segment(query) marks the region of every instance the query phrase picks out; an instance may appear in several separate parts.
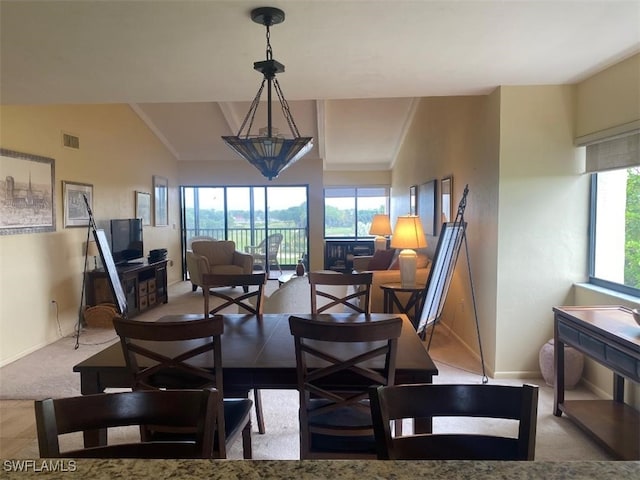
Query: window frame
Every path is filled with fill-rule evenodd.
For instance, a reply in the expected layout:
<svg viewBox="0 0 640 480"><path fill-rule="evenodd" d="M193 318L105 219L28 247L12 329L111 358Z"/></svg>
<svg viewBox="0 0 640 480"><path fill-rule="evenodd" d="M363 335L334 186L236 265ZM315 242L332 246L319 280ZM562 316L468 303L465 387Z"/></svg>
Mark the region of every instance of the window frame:
<svg viewBox="0 0 640 480"><path fill-rule="evenodd" d="M381 213L389 214L390 202L390 186L384 185L360 185L356 186L352 185L326 186L323 189L323 238L326 240L370 240L376 237L375 236L367 233L366 235L358 235L358 214L359 210L358 203L358 190L380 189L384 191L385 201L384 212ZM326 213L326 208L327 190L346 190L349 189L354 189L354 230L355 234L352 236L327 236Z"/></svg>
<svg viewBox="0 0 640 480"><path fill-rule="evenodd" d="M608 280L603 279L595 276L596 236L597 210L597 184L598 186L597 178L598 172L591 172L589 202L589 228L588 251L588 283L592 285L635 297L640 299L640 289Z"/></svg>

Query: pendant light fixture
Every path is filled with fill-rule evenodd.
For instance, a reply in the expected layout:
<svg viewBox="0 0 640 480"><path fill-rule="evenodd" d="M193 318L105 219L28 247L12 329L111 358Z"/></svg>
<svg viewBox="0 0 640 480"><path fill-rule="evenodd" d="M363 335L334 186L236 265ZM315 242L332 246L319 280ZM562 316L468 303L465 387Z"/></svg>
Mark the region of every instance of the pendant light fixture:
<svg viewBox="0 0 640 480"><path fill-rule="evenodd" d="M264 176L270 180L277 177L280 173L305 155L313 146L313 137L301 137L295 123L276 77L276 73L283 73L285 69L284 65L273 59L272 49L270 42L270 27L283 22L286 16L282 10L271 7L262 7L251 10L251 17L254 22L262 24L266 27L266 60L254 62L254 69L262 73L264 78L245 118L236 136L222 136L223 140L237 153L257 168ZM293 135L293 139L287 139L280 135L272 125L272 90L275 90L285 118ZM266 83L267 89L267 128L260 130L258 135L251 135L251 129L253 125L256 113Z"/></svg>

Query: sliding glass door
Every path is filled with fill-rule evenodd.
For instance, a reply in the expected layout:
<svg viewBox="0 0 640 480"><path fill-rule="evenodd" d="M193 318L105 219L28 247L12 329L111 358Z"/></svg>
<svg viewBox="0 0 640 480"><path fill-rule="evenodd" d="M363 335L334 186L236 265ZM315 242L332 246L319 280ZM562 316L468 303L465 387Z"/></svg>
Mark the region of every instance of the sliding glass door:
<svg viewBox="0 0 640 480"><path fill-rule="evenodd" d="M181 187L183 255L190 246L192 240L197 237L233 240L238 251L245 251L247 247L258 247L270 234L282 234L282 240L277 256L277 264L284 269L293 269L300 259L306 260L308 256L308 210L307 206L308 186L280 186L276 187L254 186L244 187Z"/></svg>

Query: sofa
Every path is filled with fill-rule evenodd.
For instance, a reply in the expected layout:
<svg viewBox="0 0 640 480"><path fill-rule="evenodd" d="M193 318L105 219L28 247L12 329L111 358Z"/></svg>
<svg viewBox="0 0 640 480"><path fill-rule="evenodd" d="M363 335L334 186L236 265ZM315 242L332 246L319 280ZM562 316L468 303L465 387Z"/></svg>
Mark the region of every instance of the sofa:
<svg viewBox="0 0 640 480"><path fill-rule="evenodd" d="M373 279L370 296L371 308L372 313L384 313L384 295L380 285L390 283L398 283L401 281L398 260L398 252L394 249L376 251L373 256L355 256L353 259L353 269L358 272L373 271ZM416 251L418 255L418 260L416 276L416 282L420 284L426 284L431 265L431 261L424 250L418 249ZM410 293L398 293L397 296L402 302L406 302L409 297Z"/></svg>
<svg viewBox="0 0 640 480"><path fill-rule="evenodd" d="M195 291L198 287L202 287L202 273L230 274L251 274L253 270L253 257L249 254L244 253L236 250L235 242L230 240L199 240L191 242L191 250L186 252L186 258L187 268L192 285L192 290Z"/></svg>

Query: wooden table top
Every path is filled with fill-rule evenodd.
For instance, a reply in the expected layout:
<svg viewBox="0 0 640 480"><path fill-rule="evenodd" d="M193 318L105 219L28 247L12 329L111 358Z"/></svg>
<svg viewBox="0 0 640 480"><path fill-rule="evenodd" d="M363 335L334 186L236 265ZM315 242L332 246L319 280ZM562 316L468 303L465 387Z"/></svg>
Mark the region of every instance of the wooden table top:
<svg viewBox="0 0 640 480"><path fill-rule="evenodd" d="M259 388L295 389L297 384L295 354L293 338L289 330L288 313L265 314L260 317L254 315L236 314L222 315L224 320L224 332L222 336L222 350L225 391L241 391ZM398 342L398 350L396 362L396 383L431 383L433 376L438 374L437 368L430 357L407 316L400 314L372 314L368 316L360 314L326 314L323 318L327 321L343 322L348 321L373 321L395 317L401 317L403 321L402 332ZM78 364L72 369L84 376L94 375L98 377L99 388L128 386L129 377L120 344L116 343ZM196 319L202 316L194 315L174 315L162 317L157 321L170 321ZM295 314L301 317L308 316Z"/></svg>

